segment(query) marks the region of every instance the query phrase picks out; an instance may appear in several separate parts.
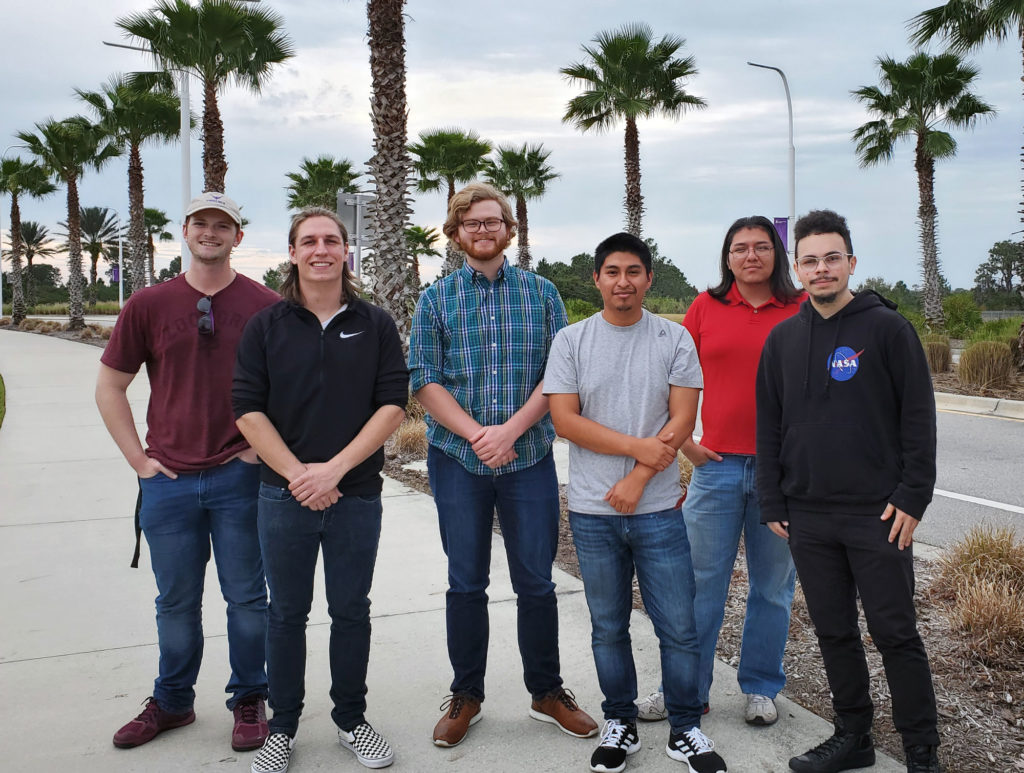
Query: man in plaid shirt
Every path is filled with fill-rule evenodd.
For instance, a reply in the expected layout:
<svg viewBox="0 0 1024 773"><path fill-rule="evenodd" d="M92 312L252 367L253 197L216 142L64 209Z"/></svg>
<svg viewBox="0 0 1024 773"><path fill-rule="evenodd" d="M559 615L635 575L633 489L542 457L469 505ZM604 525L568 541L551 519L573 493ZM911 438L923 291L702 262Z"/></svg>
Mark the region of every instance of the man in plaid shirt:
<svg viewBox="0 0 1024 773"><path fill-rule="evenodd" d="M541 383L551 341L567 320L558 292L548 280L511 265L503 256L517 225L507 199L493 187L474 182L452 197L443 231L466 253L465 265L423 291L413 319L409 363L412 390L428 412L428 472L438 514L442 544L448 558L449 588L446 596L448 652L455 676L433 735L434 744L447 748L460 743L481 715L489 631L487 601L493 514L497 508L518 608L518 635L526 686L533 698L529 714L579 738L593 735L598 727L562 685L559 662L557 603L550 571L557 548L559 510L558 491L551 446L555 435Z"/></svg>

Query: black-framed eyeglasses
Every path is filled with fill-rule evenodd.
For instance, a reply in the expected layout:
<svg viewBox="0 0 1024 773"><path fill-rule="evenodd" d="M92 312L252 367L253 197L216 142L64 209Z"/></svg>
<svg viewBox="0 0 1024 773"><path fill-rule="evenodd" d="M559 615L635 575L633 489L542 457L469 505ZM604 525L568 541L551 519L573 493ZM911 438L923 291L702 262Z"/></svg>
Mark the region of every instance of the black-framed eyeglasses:
<svg viewBox="0 0 1024 773"><path fill-rule="evenodd" d="M214 318L212 312L212 296L205 296L197 302L196 307L200 314L197 320L198 331L200 335L214 335Z"/></svg>
<svg viewBox="0 0 1024 773"><path fill-rule="evenodd" d="M469 233L476 233L482 230L489 232L495 232L499 231L504 222L501 218L490 218L485 220L465 220L461 222L461 226Z"/></svg>
<svg viewBox="0 0 1024 773"><path fill-rule="evenodd" d="M815 256L806 256L797 260L796 263L799 268L804 271L812 271L817 269L819 262L824 262L826 268L832 268L837 267L844 258L854 257L852 254L837 252L831 252L819 258Z"/></svg>

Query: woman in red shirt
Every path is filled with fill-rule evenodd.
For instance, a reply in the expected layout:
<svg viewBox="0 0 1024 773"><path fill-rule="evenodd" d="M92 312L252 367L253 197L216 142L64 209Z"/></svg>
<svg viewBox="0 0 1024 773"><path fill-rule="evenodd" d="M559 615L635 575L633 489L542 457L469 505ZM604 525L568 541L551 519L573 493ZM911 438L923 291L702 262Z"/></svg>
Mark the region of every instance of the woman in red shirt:
<svg viewBox="0 0 1024 773"><path fill-rule="evenodd" d="M700 443L691 438L681 449L695 467L684 508L684 518L691 547L696 584L695 613L701 654L699 694L706 707L713 673L714 657L740 537L744 536L749 587L738 675L740 689L747 696L745 718L749 724L770 725L778 719L773 699L785 684L782 660L787 637L795 574L787 543L760 524L756 486L755 431L755 380L762 347L772 327L794 314L806 296L791 280L785 247L770 220L755 215L735 221L726 233L721 254L721 282L697 296L682 322L694 338L704 377ZM664 700L656 693L638 702L641 718L659 719Z"/></svg>

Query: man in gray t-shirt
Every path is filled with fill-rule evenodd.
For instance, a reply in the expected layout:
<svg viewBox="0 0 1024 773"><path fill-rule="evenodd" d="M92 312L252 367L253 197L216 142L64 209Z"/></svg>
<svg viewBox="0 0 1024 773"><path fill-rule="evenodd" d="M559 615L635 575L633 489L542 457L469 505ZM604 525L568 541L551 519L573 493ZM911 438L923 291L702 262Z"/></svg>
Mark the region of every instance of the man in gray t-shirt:
<svg viewBox="0 0 1024 773"><path fill-rule="evenodd" d="M702 707L697 690L699 655L693 610L694 584L690 550L681 511L677 449L693 431L702 379L695 347L686 328L645 311L641 304L653 278L649 247L636 237L622 232L603 241L596 249L594 280L605 305L600 313L560 331L553 342L543 382L556 432L570 441L569 516L592 623L592 646L601 689L605 722L600 741L589 762L592 771L623 770L627 756L638 750L635 667L628 633L634 572L660 644L665 701L672 728L665 753L695 769L712 773L727 769L711 742L700 730Z"/></svg>

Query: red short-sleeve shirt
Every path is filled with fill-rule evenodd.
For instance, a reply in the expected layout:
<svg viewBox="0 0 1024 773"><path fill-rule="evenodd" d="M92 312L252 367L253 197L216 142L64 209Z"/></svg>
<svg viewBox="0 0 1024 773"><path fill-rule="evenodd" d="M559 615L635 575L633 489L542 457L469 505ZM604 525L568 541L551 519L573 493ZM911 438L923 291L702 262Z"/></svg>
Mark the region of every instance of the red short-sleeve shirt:
<svg viewBox="0 0 1024 773"><path fill-rule="evenodd" d="M775 298L756 308L746 302L733 282L723 302L704 292L699 294L687 311L683 323L693 337L698 353L704 378L704 391L701 412L703 436L700 444L718 453L756 454L756 420L755 389L756 375L762 349L769 332L778 323L796 314L800 303L807 297L804 293L794 302L784 303Z"/></svg>
<svg viewBox="0 0 1024 773"><path fill-rule="evenodd" d="M213 335L200 335L196 324L200 314L195 304L205 295L188 284L183 275L134 293L123 309L101 361L115 370L135 374L145 363L151 391L147 414L146 453L175 472L193 472L221 464L249 446L235 425L231 402L231 387L237 345L246 322L254 313L280 300L280 295L238 273L232 283L212 297Z"/></svg>

